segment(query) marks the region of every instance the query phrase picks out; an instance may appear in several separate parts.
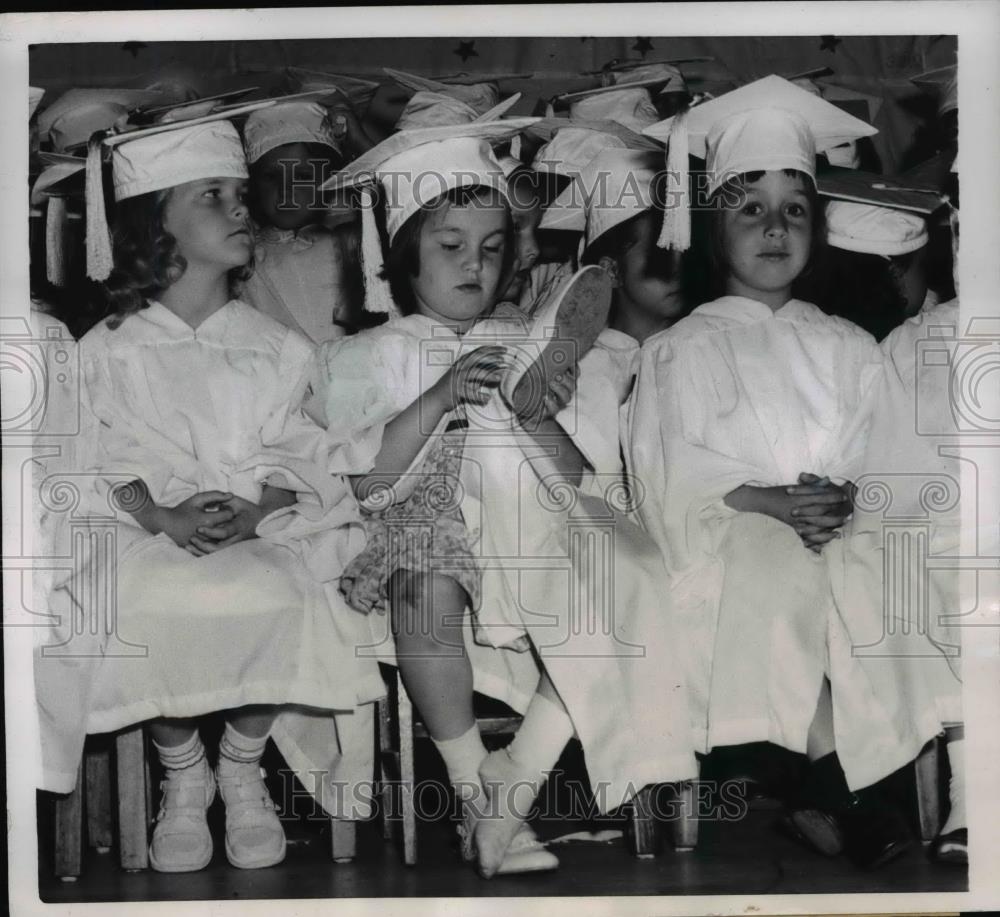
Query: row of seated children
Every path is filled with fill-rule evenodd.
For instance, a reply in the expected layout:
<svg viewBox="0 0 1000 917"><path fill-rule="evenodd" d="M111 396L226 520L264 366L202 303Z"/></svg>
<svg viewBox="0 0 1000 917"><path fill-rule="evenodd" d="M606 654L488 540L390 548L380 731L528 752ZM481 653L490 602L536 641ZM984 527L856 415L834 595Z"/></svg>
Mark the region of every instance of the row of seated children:
<svg viewBox="0 0 1000 917"><path fill-rule="evenodd" d="M914 694L909 668L882 660L867 677L849 650L880 609L846 602L837 590L871 559L849 526L855 481L864 470L885 359L866 332L791 295L821 244L824 209L816 192L816 158L826 136L866 136L874 130L775 77L685 112L687 136L711 174L739 176L711 190L741 203L707 212L705 234L721 298L694 308L683 281L693 235L661 197L663 152L628 129L507 119L435 124L438 108L345 165L319 108L298 103L252 111L241 138L224 119L111 138L116 200L114 244L87 252L111 297L114 314L81 341L90 430L81 467L98 470L92 499L116 504L127 523L116 561L120 605L157 676L108 661L74 668L82 690L39 676L42 719L62 734L52 785L65 783L85 734L148 719L168 778L151 852L157 869L200 869L212 854L204 812L216 788L191 716L230 708L216 777L227 807L227 854L237 866L266 866L285 855L282 830L255 768L269 733L295 770L329 762L332 733L345 772L371 700L378 694L376 654L361 660L356 648L375 645L396 661L460 797L462 853L486 875L556 866L525 822L529 806L570 736L581 740L592 784L611 809L644 785L693 777L695 751L764 739L807 754L815 765L790 822L815 846L875 865L905 849L905 834L869 786L908 761L945 721L957 728L961 714L941 712L945 687ZM613 514L614 626L610 644L543 620L543 611L567 624L575 609L564 584L482 558L569 555L570 512L509 495L574 488L574 521L608 519L608 481L629 470L628 502ZM349 246L328 246L343 218L323 202L278 206L276 160L316 158L333 170L324 191L359 193L362 229L344 230ZM545 181L494 149L531 130L582 158L573 180ZM473 685L526 713L509 749L487 755L471 712ZM345 274L363 277L366 312L391 316L372 330L341 338L334 321ZM579 277L568 267L533 269L541 230L582 232ZM256 312L231 296L254 254L250 211L266 226ZM425 201L398 177L440 172L450 190ZM548 343L534 362L520 344L553 326L574 348ZM687 167L676 119L648 126ZM314 298L293 267L304 250L323 279ZM587 175L641 191L609 201ZM430 541L398 540L415 520L430 526ZM958 790L947 833L964 827ZM570 579L585 593L587 572L574 563ZM866 219L853 219L847 231L864 238ZM52 596L80 602L67 583ZM499 808L501 818L482 818L483 802ZM338 712L323 718L290 705Z"/></svg>

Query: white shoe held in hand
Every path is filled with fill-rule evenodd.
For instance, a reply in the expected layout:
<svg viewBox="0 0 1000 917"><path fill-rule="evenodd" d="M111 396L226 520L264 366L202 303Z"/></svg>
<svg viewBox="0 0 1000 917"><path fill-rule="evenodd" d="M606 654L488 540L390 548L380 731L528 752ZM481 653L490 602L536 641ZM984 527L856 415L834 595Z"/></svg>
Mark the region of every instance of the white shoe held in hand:
<svg viewBox="0 0 1000 917"><path fill-rule="evenodd" d="M555 295L535 311L528 336L523 343L511 345L512 366L500 385L501 395L518 417L535 416L552 380L574 368L591 347L606 326L612 298L611 278L605 270L594 264L581 269L566 283L557 289Z"/></svg>

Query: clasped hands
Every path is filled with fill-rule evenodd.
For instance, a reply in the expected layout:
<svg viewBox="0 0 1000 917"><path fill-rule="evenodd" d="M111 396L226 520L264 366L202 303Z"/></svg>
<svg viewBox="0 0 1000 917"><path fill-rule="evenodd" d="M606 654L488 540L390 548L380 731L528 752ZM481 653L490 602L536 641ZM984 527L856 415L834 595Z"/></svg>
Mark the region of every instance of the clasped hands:
<svg viewBox="0 0 1000 917"><path fill-rule="evenodd" d="M818 554L824 545L834 539L842 537L840 530L852 513L854 487L851 481L839 486L826 478L807 473L801 473L796 484L784 487L784 498L779 518L794 529L806 547Z"/></svg>
<svg viewBox="0 0 1000 917"><path fill-rule="evenodd" d="M231 493L216 491L208 491L195 494L174 507L158 507L161 529L178 544L194 556L204 556L241 541L256 537L256 527L266 514L261 506Z"/></svg>

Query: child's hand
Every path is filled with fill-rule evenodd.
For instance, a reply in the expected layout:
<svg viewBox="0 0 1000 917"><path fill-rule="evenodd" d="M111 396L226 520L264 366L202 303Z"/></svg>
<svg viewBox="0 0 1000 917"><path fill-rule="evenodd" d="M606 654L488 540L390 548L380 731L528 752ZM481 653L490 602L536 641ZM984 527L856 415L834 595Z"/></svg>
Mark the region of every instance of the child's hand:
<svg viewBox="0 0 1000 917"><path fill-rule="evenodd" d="M255 538L257 525L264 517L265 513L260 505L236 496L231 495L220 511L226 512L226 518L217 517L206 524L200 525L185 546L188 551L196 556L202 556L219 550L241 541Z"/></svg>
<svg viewBox="0 0 1000 917"><path fill-rule="evenodd" d="M572 399L576 389L577 379L577 367L573 366L551 378L543 395L540 399L532 392L527 372L515 388L510 405L517 419L522 426L531 428L544 421L554 418ZM520 397L523 388L528 390L528 398ZM529 385L521 385L527 381Z"/></svg>
<svg viewBox="0 0 1000 917"><path fill-rule="evenodd" d="M840 536L839 530L851 515L853 508L854 485L847 481L843 486L834 484L826 478L803 472L799 477L798 484L787 488L788 493L799 502L791 512L795 521L794 527L806 546L818 553L824 544Z"/></svg>
<svg viewBox="0 0 1000 917"><path fill-rule="evenodd" d="M446 411L454 410L458 405L468 403L482 405L486 403L499 385L508 365L506 348L499 345L488 345L479 348L459 358L435 386L436 391L443 397Z"/></svg>
<svg viewBox="0 0 1000 917"><path fill-rule="evenodd" d="M802 485L785 485L762 487L743 485L726 496L725 501L731 508L769 515L794 529L809 549L819 553L823 544L841 535L829 527L821 527L814 525L818 520L835 522L834 529L843 523L850 510L843 510L844 492L835 485L826 482L822 484ZM802 488L806 493L793 492Z"/></svg>
<svg viewBox="0 0 1000 917"><path fill-rule="evenodd" d="M209 491L195 494L174 507L157 507L158 529L165 533L178 545L185 548L201 526L209 526L227 523L233 518L233 512L227 505L227 501L233 498L232 493Z"/></svg>

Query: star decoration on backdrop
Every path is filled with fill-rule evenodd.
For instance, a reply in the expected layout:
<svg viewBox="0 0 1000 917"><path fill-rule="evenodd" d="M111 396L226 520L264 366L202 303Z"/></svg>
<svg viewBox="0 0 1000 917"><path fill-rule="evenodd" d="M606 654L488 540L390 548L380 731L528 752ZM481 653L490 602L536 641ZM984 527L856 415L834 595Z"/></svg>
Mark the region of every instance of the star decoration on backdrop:
<svg viewBox="0 0 1000 917"><path fill-rule="evenodd" d="M832 53L836 53L837 47L842 41L842 40L832 35L820 36L821 40L820 51L829 51Z"/></svg>
<svg viewBox="0 0 1000 917"><path fill-rule="evenodd" d="M149 46L143 42L135 41L129 41L122 45L121 50L129 52L135 59L141 50L145 49Z"/></svg>
<svg viewBox="0 0 1000 917"><path fill-rule="evenodd" d="M459 48L453 49L453 53L460 57L464 64L470 57L479 57L478 52L474 49L475 40L470 41L460 41Z"/></svg>
<svg viewBox="0 0 1000 917"><path fill-rule="evenodd" d="M632 46L631 50L638 52L644 57L648 53L653 50L654 46L648 37L637 37L636 44Z"/></svg>

